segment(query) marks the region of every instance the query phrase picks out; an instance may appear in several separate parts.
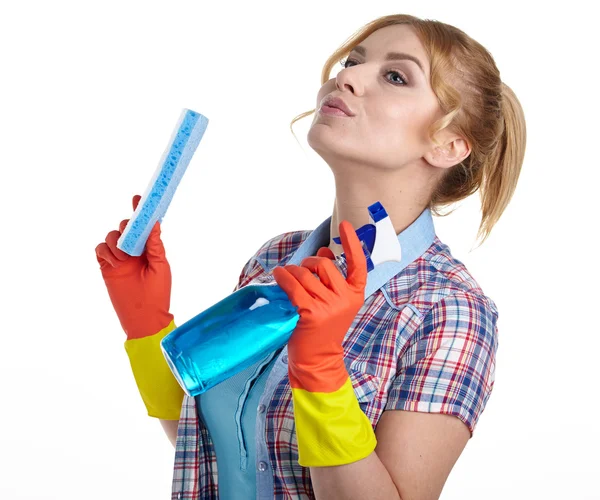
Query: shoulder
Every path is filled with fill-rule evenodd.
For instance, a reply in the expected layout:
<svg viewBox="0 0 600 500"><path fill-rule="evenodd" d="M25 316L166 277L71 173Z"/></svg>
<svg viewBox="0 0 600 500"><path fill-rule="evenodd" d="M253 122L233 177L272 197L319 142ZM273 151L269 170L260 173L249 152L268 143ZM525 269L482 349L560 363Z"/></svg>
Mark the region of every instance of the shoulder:
<svg viewBox="0 0 600 500"><path fill-rule="evenodd" d="M399 310L394 328L397 333L397 369L388 394L386 409L452 414L458 417L469 429L472 434L492 392L495 379L496 356L498 347L498 310L493 300L487 296L463 263L451 255L449 248L436 239L426 253L406 268L407 274L394 277L390 294Z"/></svg>
<svg viewBox="0 0 600 500"><path fill-rule="evenodd" d="M236 289L240 288L268 273L275 267L279 265L283 265L287 262L302 243L306 240L313 230L299 230L282 233L269 239L261 245L258 249L248 260L242 270L239 279Z"/></svg>
<svg viewBox="0 0 600 500"><path fill-rule="evenodd" d="M265 242L257 251L253 257L261 266L264 270L268 272L278 265L287 261L312 232L312 230L300 230L298 231L285 232L274 237Z"/></svg>
<svg viewBox="0 0 600 500"><path fill-rule="evenodd" d="M387 283L384 290L392 307L401 310L408 306L423 320L437 304L438 308L445 306L451 307L464 306L478 307L482 306L488 309L491 314L497 316L498 310L495 303L483 290L474 277L463 263L452 255L449 247L436 237L432 244L425 253Z"/></svg>

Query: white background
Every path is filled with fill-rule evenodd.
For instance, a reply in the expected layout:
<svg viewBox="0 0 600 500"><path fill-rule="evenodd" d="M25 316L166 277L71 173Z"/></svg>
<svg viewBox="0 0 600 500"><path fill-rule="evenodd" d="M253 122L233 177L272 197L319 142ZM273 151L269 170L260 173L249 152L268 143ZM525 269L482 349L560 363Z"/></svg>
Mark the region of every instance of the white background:
<svg viewBox="0 0 600 500"><path fill-rule="evenodd" d="M313 229L333 212L334 186L330 169L305 141L312 115L294 125L301 149L288 128L293 117L314 107L323 63L354 31L378 16L401 12L453 24L490 49L505 82L516 92L526 112L528 135L527 154L515 196L487 242L473 251L479 219L479 197L475 194L446 219L434 218L438 235L465 264L500 310L500 343L495 389L475 433L446 483L441 499L599 499L598 362L599 349L597 240L598 118L597 22L584 1L563 3L410 1L326 2L104 2L5 2L0 9L0 111L2 314L0 378L0 499L169 499L174 451L157 420L147 417L123 348L125 336L110 303L93 249L132 212L131 197L144 192L183 108L197 110L211 121L163 222L163 238L173 273L172 310L179 325L230 293L246 260L269 238L287 231Z"/></svg>

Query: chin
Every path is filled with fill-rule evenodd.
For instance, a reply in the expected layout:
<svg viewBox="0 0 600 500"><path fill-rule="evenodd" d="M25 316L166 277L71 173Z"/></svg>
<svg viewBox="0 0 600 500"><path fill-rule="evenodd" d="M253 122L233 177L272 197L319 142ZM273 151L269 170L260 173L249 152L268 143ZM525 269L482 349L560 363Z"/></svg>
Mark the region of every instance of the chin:
<svg viewBox="0 0 600 500"><path fill-rule="evenodd" d="M325 140L319 134L315 134L310 132L307 136L307 141L310 147L320 156L326 161L327 161L335 157L339 156L339 152L336 150L340 147L335 144L335 141Z"/></svg>
<svg viewBox="0 0 600 500"><path fill-rule="evenodd" d="M339 136L339 133L331 128L330 124L317 122L312 124L307 134L307 141L311 148L318 152L329 153L344 152L343 142Z"/></svg>

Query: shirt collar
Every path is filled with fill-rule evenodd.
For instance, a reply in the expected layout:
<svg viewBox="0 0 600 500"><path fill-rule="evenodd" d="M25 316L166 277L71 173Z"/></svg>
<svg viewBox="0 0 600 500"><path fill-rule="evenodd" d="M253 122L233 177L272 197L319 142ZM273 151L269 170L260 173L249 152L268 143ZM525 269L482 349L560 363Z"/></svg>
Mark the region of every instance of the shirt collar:
<svg viewBox="0 0 600 500"><path fill-rule="evenodd" d="M372 271L368 273L365 291L365 300L373 293L384 285L411 263L422 255L432 244L436 235L431 210L427 207L415 221L398 235L401 248L401 262L384 262L376 266ZM319 248L329 246L331 215L319 225L298 248L294 253L288 264L299 265L304 258L315 255Z"/></svg>

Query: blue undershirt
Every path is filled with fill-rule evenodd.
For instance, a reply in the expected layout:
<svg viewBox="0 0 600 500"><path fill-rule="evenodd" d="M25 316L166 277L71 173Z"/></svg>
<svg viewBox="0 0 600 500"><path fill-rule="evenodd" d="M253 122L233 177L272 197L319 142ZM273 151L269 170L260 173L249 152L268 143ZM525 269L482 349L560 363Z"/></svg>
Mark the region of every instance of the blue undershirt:
<svg viewBox="0 0 600 500"><path fill-rule="evenodd" d="M263 392L268 375L279 352L279 350L203 393L195 398L198 410L198 416L204 421L214 446L217 461L219 497L228 500L246 500L256 497L256 456L255 431L257 411L265 411L265 408L258 408L258 402ZM250 390L246 399L242 397L245 390Z"/></svg>

